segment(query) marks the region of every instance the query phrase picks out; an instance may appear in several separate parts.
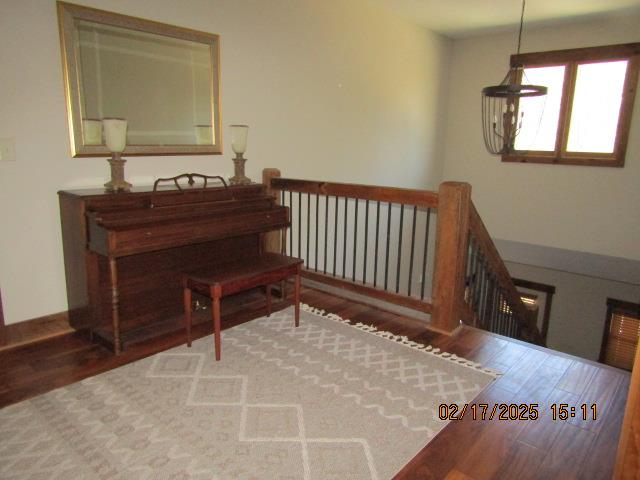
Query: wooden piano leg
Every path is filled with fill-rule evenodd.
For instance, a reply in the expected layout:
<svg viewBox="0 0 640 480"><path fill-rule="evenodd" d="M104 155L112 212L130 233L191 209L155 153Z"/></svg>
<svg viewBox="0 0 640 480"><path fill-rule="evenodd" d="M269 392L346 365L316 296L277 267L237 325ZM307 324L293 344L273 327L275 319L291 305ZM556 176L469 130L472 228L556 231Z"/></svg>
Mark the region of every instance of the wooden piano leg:
<svg viewBox="0 0 640 480"><path fill-rule="evenodd" d="M184 315L187 337L187 346L191 348L191 328L192 324L191 313L191 300L192 294L191 289L185 286L183 289Z"/></svg>
<svg viewBox="0 0 640 480"><path fill-rule="evenodd" d="M213 286L210 290L210 295L212 299L212 312L214 327L214 333L215 355L216 361L219 361L221 357L221 332L220 309L220 300L221 294L220 287Z"/></svg>
<svg viewBox="0 0 640 480"><path fill-rule="evenodd" d="M295 276L294 296L295 314L295 326L297 327L299 326L300 306L300 272L299 269Z"/></svg>
<svg viewBox="0 0 640 480"><path fill-rule="evenodd" d="M111 301L113 337L114 337L114 350L116 355L121 354L122 348L120 335L119 314L119 291L118 284L117 265L115 257L109 257L109 270L112 296Z"/></svg>
<svg viewBox="0 0 640 480"><path fill-rule="evenodd" d="M266 300L267 314L268 318L271 315L272 311L271 287L271 285L270 284L266 286Z"/></svg>

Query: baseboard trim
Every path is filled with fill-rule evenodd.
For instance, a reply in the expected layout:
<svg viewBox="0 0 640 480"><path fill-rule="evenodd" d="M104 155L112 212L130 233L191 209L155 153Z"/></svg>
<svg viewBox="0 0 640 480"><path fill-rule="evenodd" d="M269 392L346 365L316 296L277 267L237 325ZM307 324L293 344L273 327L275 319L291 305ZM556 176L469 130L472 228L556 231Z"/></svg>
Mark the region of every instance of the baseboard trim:
<svg viewBox="0 0 640 480"><path fill-rule="evenodd" d="M74 330L69 324L67 311L64 311L0 327L0 352L22 347L40 342L73 332Z"/></svg>

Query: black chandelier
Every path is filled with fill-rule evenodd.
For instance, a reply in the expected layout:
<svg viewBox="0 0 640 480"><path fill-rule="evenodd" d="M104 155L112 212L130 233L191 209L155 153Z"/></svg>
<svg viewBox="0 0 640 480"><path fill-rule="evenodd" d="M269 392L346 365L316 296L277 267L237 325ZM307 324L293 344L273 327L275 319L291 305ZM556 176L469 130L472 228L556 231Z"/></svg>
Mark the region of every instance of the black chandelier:
<svg viewBox="0 0 640 480"><path fill-rule="evenodd" d="M524 112L517 112L517 99L525 97L543 96L547 94L547 87L543 86L526 84L523 66L511 66L507 74L499 85L489 86L482 89L482 120L485 145L489 153L496 155L507 154L513 152L516 137L521 130ZM523 0L518 38L517 53L520 54L520 50L525 4L525 0Z"/></svg>

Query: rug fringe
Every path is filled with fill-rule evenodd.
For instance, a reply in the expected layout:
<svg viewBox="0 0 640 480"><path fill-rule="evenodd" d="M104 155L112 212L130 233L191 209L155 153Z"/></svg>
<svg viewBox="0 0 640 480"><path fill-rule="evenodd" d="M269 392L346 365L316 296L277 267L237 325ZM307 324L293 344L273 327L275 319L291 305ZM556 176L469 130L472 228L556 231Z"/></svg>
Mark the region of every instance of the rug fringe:
<svg viewBox="0 0 640 480"><path fill-rule="evenodd" d="M443 352L439 349L410 340L405 336L396 335L388 331L380 330L373 326L364 324L360 322L354 324L350 319L345 319L337 315L301 302L299 307L304 311L310 313L335 321L346 324L350 326L374 335L391 340L407 347L427 353L466 367L486 373L497 379L502 373L490 368L484 367L480 364L447 352Z"/></svg>

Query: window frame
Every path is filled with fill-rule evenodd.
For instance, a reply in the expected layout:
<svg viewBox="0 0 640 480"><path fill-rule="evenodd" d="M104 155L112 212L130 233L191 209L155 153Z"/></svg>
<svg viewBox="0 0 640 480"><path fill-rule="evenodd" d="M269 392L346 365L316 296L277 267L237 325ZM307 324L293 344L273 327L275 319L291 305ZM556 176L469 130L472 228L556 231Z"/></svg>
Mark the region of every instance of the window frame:
<svg viewBox="0 0 640 480"><path fill-rule="evenodd" d="M572 165L618 167L624 167L625 158L640 67L640 43L623 44L520 54L511 56L510 65L518 68L520 82L523 68L536 67L565 66L563 88L554 151L516 150L502 155L502 162L534 163ZM578 64L598 63L619 60L627 60L628 64L625 78L613 153L579 152L566 152L571 116L571 110L574 97ZM518 108L518 101L514 100L516 112Z"/></svg>
<svg viewBox="0 0 640 480"><path fill-rule="evenodd" d="M512 279L515 286L529 290L540 292L545 294L544 305L544 310L542 320L541 335L546 344L549 327L553 297L556 291L556 286L514 277ZM529 293L518 290L518 294L522 296L527 295L532 296ZM538 308L541 306L538 303Z"/></svg>
<svg viewBox="0 0 640 480"><path fill-rule="evenodd" d="M640 318L640 304L636 304L632 302L625 301L613 298L607 298L606 302L607 312L602 336L601 345L598 362L606 365L610 365L605 362L606 358L607 348L611 324L614 315L623 315L635 318ZM618 369L622 367L614 367Z"/></svg>

